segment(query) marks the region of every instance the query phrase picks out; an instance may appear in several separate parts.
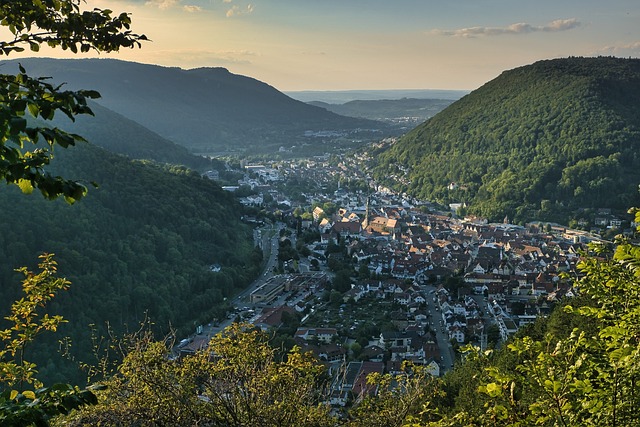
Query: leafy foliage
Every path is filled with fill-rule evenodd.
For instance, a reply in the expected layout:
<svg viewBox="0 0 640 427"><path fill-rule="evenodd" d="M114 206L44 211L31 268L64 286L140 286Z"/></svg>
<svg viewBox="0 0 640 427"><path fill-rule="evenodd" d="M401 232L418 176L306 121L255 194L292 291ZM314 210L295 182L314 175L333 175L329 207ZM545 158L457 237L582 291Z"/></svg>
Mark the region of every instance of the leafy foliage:
<svg viewBox="0 0 640 427"><path fill-rule="evenodd" d="M109 383L109 387L100 397L100 404L82 411L67 421L67 425L112 425L121 423L140 425L165 425L188 426L196 425L223 426L275 425L282 426L316 426L331 425L328 407L320 403L324 368L311 357L294 348L284 361L276 361L276 351L269 346L269 335L246 324L234 324L226 329L223 334L213 337L208 348L181 359L168 359L168 347L163 343L143 339L134 341L117 374Z"/></svg>
<svg viewBox="0 0 640 427"><path fill-rule="evenodd" d="M51 160L54 146L66 148L83 139L79 136L55 128L28 125L25 115L50 121L58 111L73 120L76 115L92 114L86 100L99 97L98 92L87 90L72 91L62 90L61 86L48 83L46 78L33 78L27 75L25 68L21 66L17 75L0 74L0 179L19 186L23 192L30 193L35 187L47 198L55 198L62 195L70 204L84 196L87 188L78 182L57 176L52 176L44 170ZM130 32L130 16L124 13L112 18L112 11L96 9L92 11L81 11L79 0L34 1L28 0L2 2L0 6L0 25L9 29L14 39L0 41L0 56L23 51L26 45L36 53L42 44L75 52L101 51L108 52L138 46L147 37Z"/></svg>
<svg viewBox="0 0 640 427"><path fill-rule="evenodd" d="M392 186L425 199L446 203L466 201L471 211L499 221L506 216L520 222L535 217L563 222L578 208L606 207L624 209L635 204L640 176L640 159L637 154L640 142L640 109L635 101L640 94L640 60L609 58L570 58L545 61L508 71L460 100L409 133L389 149L378 156L375 177ZM458 187L447 188L454 182Z"/></svg>
<svg viewBox="0 0 640 427"><path fill-rule="evenodd" d="M103 386L92 386L82 389L66 384L59 383L49 387L41 387L34 391L28 390L20 392L16 390L5 390L0 396L0 422L5 427L41 426L48 427L50 419L61 414L66 414L82 406L96 404L98 400L94 391L101 390Z"/></svg>
<svg viewBox="0 0 640 427"><path fill-rule="evenodd" d="M7 182L17 184L24 193L30 193L37 187L45 197L52 199L63 194L69 203L79 199L86 193L86 187L74 181L67 180L61 177L53 177L43 170L49 163L52 156L50 149L36 148L31 151L24 150L25 143L36 145L42 140L52 149L55 144L65 149L83 138L76 135L67 133L56 128L30 127L24 117L26 113L49 120L58 109L71 118L78 114L90 114L91 110L86 106L86 97L95 98L99 96L97 92L83 91L76 93L62 91L41 79L34 79L28 76L24 68L20 67L20 74L14 76L0 75L0 99L4 100L0 117L0 128L3 133L3 141L0 147L0 178Z"/></svg>
<svg viewBox="0 0 640 427"><path fill-rule="evenodd" d="M36 336L45 331L55 331L64 320L61 316L39 315L38 310L45 306L59 291L68 289L70 282L65 279L56 277L57 265L50 254L41 255L40 272L36 274L23 267L17 271L23 274L22 289L25 296L12 304L10 313L5 319L9 321L12 327L0 331L0 338L3 344L0 350L0 384L6 384L10 386L25 383L30 384L36 382L35 376L36 372L34 364L24 359L24 352L27 345L32 343Z"/></svg>
<svg viewBox="0 0 640 427"><path fill-rule="evenodd" d="M37 371L36 364L25 359L25 348L33 343L36 337L43 332L56 330L65 320L59 315L51 316L47 313L42 313L43 309L59 291L68 289L70 282L66 279L57 277L57 264L51 253L40 256L39 273L34 273L23 267L18 271L23 275L22 288L25 296L12 304L10 314L4 318L9 321L12 326L0 331L0 407L0 423L4 426L22 426L29 425L46 426L50 418L61 413L65 414L84 405L97 403L97 399L93 391L96 387L82 389L66 384L56 384L50 387L42 387L42 383L36 378ZM35 390L26 389L22 391L14 390L14 386L26 387L34 386Z"/></svg>
<svg viewBox="0 0 640 427"><path fill-rule="evenodd" d="M0 52L6 56L13 52L24 52L24 45L28 45L31 50L37 52L43 43L51 47L60 47L64 50L69 50L74 53L94 51L113 52L123 48L139 47L142 40L146 40L145 35L137 35L130 30L131 19L128 13L122 13L114 18L111 10L94 9L90 11L84 11L80 9L81 1L77 0L37 1L17 0L3 3L1 7L2 25L9 28L14 37L13 40L0 41Z"/></svg>
<svg viewBox="0 0 640 427"><path fill-rule="evenodd" d="M436 381L426 373L423 367L415 366L405 363L401 374L397 375L373 373L367 377L367 386L366 390L371 392L358 397L358 400L349 414L349 421L345 424L350 427L371 426L389 427L402 426L409 420L416 423L420 420L426 421L440 418L434 409L427 402L436 397L440 392L437 387Z"/></svg>

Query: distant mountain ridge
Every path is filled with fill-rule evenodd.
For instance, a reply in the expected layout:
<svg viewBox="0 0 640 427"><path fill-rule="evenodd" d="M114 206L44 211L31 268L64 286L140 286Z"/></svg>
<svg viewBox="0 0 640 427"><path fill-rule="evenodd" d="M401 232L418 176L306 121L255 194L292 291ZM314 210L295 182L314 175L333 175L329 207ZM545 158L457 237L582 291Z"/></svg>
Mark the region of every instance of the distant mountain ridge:
<svg viewBox="0 0 640 427"><path fill-rule="evenodd" d="M382 126L371 121L344 117L290 98L269 85L249 77L233 74L223 68L201 68L188 70L109 59L72 59L27 58L7 62L16 66L19 61L32 76L51 76L54 83L68 82L69 89L95 89L101 93L100 104L144 126L160 135L197 153L207 153L226 150L270 152L282 145L286 147L301 143L305 131L350 130Z"/></svg>
<svg viewBox="0 0 640 427"><path fill-rule="evenodd" d="M292 91L283 92L292 98L305 102L323 102L331 104L343 104L352 101L365 101L396 100L405 98L416 99L442 99L454 101L459 99L470 92L469 90L420 89L393 89L389 90L336 90L324 91L314 90Z"/></svg>
<svg viewBox="0 0 640 427"><path fill-rule="evenodd" d="M373 100L356 100L347 102L343 104L332 104L324 102L316 101L309 102L309 104L314 105L344 116L363 118L390 123L400 128L407 128L411 129L441 111L455 101L446 99L429 99L403 98L393 100L389 99Z"/></svg>
<svg viewBox="0 0 640 427"><path fill-rule="evenodd" d="M373 174L388 185L426 199L437 200L443 203L466 202L471 211L499 221L506 216L520 221L533 218L566 219L569 214L584 208L608 207L622 209L637 205L640 179L640 84L640 59L598 58L572 58L542 61L508 71L469 94L409 133L388 149L376 154L377 165Z"/></svg>

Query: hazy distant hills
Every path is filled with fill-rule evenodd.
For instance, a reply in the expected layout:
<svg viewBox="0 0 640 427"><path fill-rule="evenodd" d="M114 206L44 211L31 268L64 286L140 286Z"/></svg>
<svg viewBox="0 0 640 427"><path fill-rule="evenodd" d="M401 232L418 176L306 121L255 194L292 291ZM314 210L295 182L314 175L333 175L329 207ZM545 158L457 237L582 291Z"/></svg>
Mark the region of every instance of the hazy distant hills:
<svg viewBox="0 0 640 427"><path fill-rule="evenodd" d="M404 128L408 127L412 128L438 113L451 104L454 100L442 99L427 99L403 98L391 100L390 99L372 100L355 100L340 104L335 104L318 101L309 102L309 104L324 108L337 114L344 116L355 117L387 122L400 128Z"/></svg>
<svg viewBox="0 0 640 427"><path fill-rule="evenodd" d="M384 90L341 90L323 91L315 90L293 91L287 91L284 93L294 99L306 102L312 102L317 101L332 104L343 104L351 101L360 100L367 101L409 99L432 99L449 100L454 101L459 99L471 91L465 90L425 89L388 89Z"/></svg>
<svg viewBox="0 0 640 427"><path fill-rule="evenodd" d="M271 152L282 146L287 147L305 142L304 132L333 131L348 132L363 128L379 128L383 125L367 120L344 117L290 98L269 85L248 77L233 74L223 68L203 68L187 70L106 59L61 60L42 58L28 58L8 62L21 62L29 74L35 76L51 76L54 83L67 82L70 89L94 89L102 93L100 104L136 122L169 140L179 144L196 153L209 153L225 151L244 152Z"/></svg>
<svg viewBox="0 0 640 427"><path fill-rule="evenodd" d="M640 60L611 58L570 58L544 61L508 71L469 94L411 132L378 156L375 176L389 185L426 199L438 200L443 203L466 202L472 211L499 220L508 215L510 219L522 220L533 217L566 219L569 213L580 212L580 208L610 207L623 209L639 205L638 187L640 177Z"/></svg>

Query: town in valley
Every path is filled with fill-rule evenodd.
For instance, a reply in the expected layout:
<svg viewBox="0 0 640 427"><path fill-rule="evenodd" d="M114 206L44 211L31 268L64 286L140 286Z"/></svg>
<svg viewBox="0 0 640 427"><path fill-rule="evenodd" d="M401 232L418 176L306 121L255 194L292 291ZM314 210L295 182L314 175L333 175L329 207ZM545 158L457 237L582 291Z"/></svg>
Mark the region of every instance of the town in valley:
<svg viewBox="0 0 640 427"><path fill-rule="evenodd" d="M229 303L228 317L198 327L195 334L182 340L176 348L177 355L191 354L206 346L211 336L233 322L247 322L273 334L286 346L298 346L305 352L312 351L333 376L330 403L338 408L350 404L349 398L367 391L366 377L372 373L399 373L405 361L424 366L429 373L437 377L452 369L468 343L483 350L496 347L540 316L547 316L561 298L574 296L573 280L579 276L576 267L590 242L605 242L602 235L632 230L633 223L608 209L594 211L589 230L576 230L557 224L538 222L521 225L511 224L507 216L502 223L489 223L486 219L465 215L464 203L441 206L380 187L361 170L367 154L265 162L242 162L232 167L227 163L223 174L237 174L237 184L225 186L255 215L247 215L244 220L255 224L254 241L264 254L264 272L249 288ZM204 175L218 181L221 172L212 170ZM220 267L212 265L212 275Z"/></svg>

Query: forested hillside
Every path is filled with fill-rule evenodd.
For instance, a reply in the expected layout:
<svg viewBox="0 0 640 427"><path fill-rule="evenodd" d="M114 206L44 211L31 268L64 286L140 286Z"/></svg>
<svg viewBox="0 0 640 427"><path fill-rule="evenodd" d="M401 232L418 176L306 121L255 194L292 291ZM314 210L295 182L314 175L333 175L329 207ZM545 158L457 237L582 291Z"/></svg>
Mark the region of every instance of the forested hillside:
<svg viewBox="0 0 640 427"><path fill-rule="evenodd" d="M20 275L12 270L24 265L34 267L39 253L54 252L61 274L73 282L70 290L56 299L52 311L63 314L70 322L62 326L57 340L66 334L72 337L74 354L90 355L90 324L95 324L103 333L106 321L119 332L127 325L134 328L147 314L158 330L166 333L171 325L184 332L219 315L224 298L245 287L257 273L260 256L254 253L251 230L240 222L238 205L231 196L211 181L181 167L163 167L114 155L89 144L80 144L69 151L59 150L51 170L82 181L89 187L89 195L73 205L66 204L63 200L47 201L40 194L24 195L14 185L0 190L0 205L7 220L0 223L0 283L0 310L4 313L20 291ZM67 381L74 378L56 358L56 344L54 340L34 350L45 378ZM211 272L208 267L215 263L223 266L220 272ZM98 182L99 188L91 188L90 181Z"/></svg>
<svg viewBox="0 0 640 427"><path fill-rule="evenodd" d="M62 115L56 116L53 123L69 132L77 133L93 144L103 148L113 153L122 154L133 159L141 159L152 160L162 163L184 165L194 169L201 170L209 168L213 162L209 159L191 154L187 149L164 138L134 121L119 114L95 102L91 102L90 106L95 116L77 116L74 123Z"/></svg>
<svg viewBox="0 0 640 427"><path fill-rule="evenodd" d="M89 88L97 90L103 96L97 101L102 105L144 126L171 141L181 145L196 153L211 153L223 151L261 153L277 151L280 146L290 147L305 141L304 131L353 131L360 128L381 128L383 124L367 120L344 117L290 98L267 84L249 77L233 74L223 68L202 68L189 70L108 59L61 60L42 58L27 58L11 62L7 67L16 67L19 61L32 75L49 76L54 84L67 83L64 87L70 89Z"/></svg>
<svg viewBox="0 0 640 427"><path fill-rule="evenodd" d="M536 218L566 221L570 215L580 209L605 207L623 209L637 204L640 179L640 93L640 59L598 58L573 58L542 61L506 72L460 100L409 133L376 158L375 176L393 187L419 197L444 203L467 202L471 211L499 221L507 215L517 221Z"/></svg>

